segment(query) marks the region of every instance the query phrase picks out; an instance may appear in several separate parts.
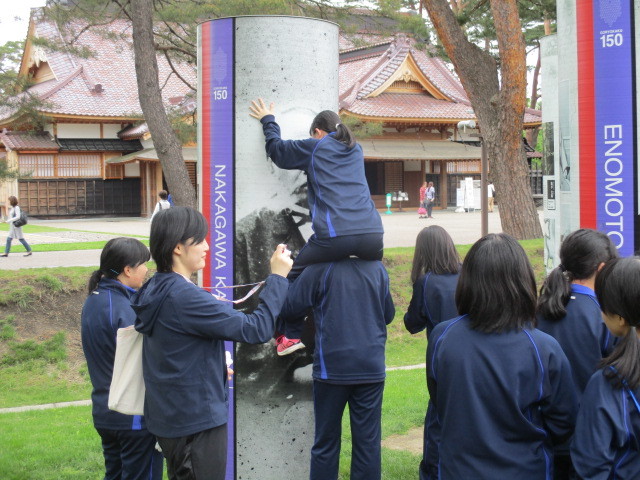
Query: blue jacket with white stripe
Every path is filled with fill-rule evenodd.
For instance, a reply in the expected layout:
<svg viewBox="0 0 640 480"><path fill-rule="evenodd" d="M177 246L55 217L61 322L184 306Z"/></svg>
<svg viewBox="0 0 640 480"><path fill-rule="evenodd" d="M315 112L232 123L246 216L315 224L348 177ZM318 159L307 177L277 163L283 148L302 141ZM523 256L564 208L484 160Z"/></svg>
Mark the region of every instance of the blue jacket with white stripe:
<svg viewBox="0 0 640 480"><path fill-rule="evenodd" d="M93 418L95 427L114 430L139 430L145 428L144 417L136 415L132 416L119 413L108 409L108 397L112 377L115 354L117 329L128 327L134 324L136 316L130 305L130 298L136 291L114 279L102 278L97 287L87 298L82 309L81 322L81 331L82 345L93 387L91 397L93 405Z"/></svg>
<svg viewBox="0 0 640 480"><path fill-rule="evenodd" d="M278 167L291 170L296 169L306 172L308 179L308 199L312 220L312 227L317 237L321 238L372 233L383 233L382 221L372 201L364 170L364 158L361 146L357 144L351 148L337 140L330 134L319 140L312 138L301 140L281 140L280 129L273 115L267 115L261 119L265 137L267 154Z"/></svg>
<svg viewBox="0 0 640 480"><path fill-rule="evenodd" d="M603 374L603 370L598 370L589 381L583 395L571 448L571 455L574 468L581 478L589 480L635 480L640 478L640 405L636 406L632 396L638 401L640 397L640 388L631 393L625 389L615 389L610 381Z"/></svg>
<svg viewBox="0 0 640 480"><path fill-rule="evenodd" d="M343 384L371 383L385 380L385 346L387 335L386 325L393 320L395 310L389 289L388 275L381 262L349 258L337 262L309 265L291 286L280 317L284 320L294 321L304 317L309 310L313 309L316 332L313 371L313 378L317 380Z"/></svg>
<svg viewBox="0 0 640 480"><path fill-rule="evenodd" d="M431 399L435 404L440 427L439 464L440 480L511 479L551 479L553 472L553 444L561 442L570 436L574 427L576 411L576 401L569 363L556 340L541 331L529 328L491 334L484 333L471 329L469 317L463 316L439 324L434 329L429 340L427 352L427 382Z"/></svg>
<svg viewBox="0 0 640 480"><path fill-rule="evenodd" d="M568 359L571 366L577 394L579 400L590 378L597 369L601 359L607 356L612 352L614 345L614 339L603 322L600 307L593 290L582 285L572 284L570 300L566 306L566 317L556 321L538 317L537 322L537 328L555 338L559 343Z"/></svg>

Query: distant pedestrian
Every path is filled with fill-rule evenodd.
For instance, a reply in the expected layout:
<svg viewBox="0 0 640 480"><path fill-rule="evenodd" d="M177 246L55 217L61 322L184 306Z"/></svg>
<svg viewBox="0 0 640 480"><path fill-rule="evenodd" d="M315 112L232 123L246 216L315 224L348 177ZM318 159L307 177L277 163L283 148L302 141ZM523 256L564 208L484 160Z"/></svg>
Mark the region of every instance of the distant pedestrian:
<svg viewBox="0 0 640 480"><path fill-rule="evenodd" d="M25 248L27 252L24 256L32 256L32 250L30 246L24 238L22 227L15 226L14 222L19 219L21 215L21 211L18 203L18 199L14 196L8 196L8 202L11 206L6 223L10 223L10 228L6 242L5 253L0 255L0 257L8 257L11 247L12 241L14 238L18 239Z"/></svg>
<svg viewBox="0 0 640 480"><path fill-rule="evenodd" d="M492 182L490 181L487 187L488 203L488 210L489 212L493 212L494 206L495 188Z"/></svg>
<svg viewBox="0 0 640 480"><path fill-rule="evenodd" d="M418 210L419 218L426 218L427 211L426 208L426 197L427 183L425 180L419 190L419 208Z"/></svg>
<svg viewBox="0 0 640 480"><path fill-rule="evenodd" d="M130 298L143 283L147 270L146 263L150 257L148 248L136 239L120 237L108 241L100 256L100 268L91 275L88 287L88 296L83 306L81 318L81 331L82 345L92 385L92 413L94 426L101 438L105 468L104 480L127 479L151 480L162 479L163 462L161 454L155 449L156 439L146 428L144 417L139 415L127 415L108 409L108 400L114 365L117 329L134 325L136 316L130 304Z"/></svg>
<svg viewBox="0 0 640 480"><path fill-rule="evenodd" d="M165 210L171 208L171 204L168 199L168 194L166 190L162 190L157 194L160 199L156 205L151 217L149 221L153 221L154 216L161 210Z"/></svg>
<svg viewBox="0 0 640 480"><path fill-rule="evenodd" d="M427 187L425 196L426 198L426 202L427 218L433 218L432 213L433 208L435 201L435 190L433 182L429 182Z"/></svg>

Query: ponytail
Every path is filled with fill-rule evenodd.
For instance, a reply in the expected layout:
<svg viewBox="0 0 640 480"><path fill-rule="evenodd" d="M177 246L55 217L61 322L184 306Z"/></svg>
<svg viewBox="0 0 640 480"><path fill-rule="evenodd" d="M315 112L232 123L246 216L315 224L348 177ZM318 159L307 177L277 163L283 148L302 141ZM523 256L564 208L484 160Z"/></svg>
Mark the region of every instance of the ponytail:
<svg viewBox="0 0 640 480"><path fill-rule="evenodd" d="M133 268L148 261L150 257L149 249L137 239L126 237L120 237L111 239L107 242L101 253L100 262L100 268L92 273L88 283L88 294L94 291L102 278L116 279L126 266Z"/></svg>
<svg viewBox="0 0 640 480"><path fill-rule="evenodd" d="M103 275L101 270L98 269L93 272L88 282L88 294L90 294L95 290Z"/></svg>
<svg viewBox="0 0 640 480"><path fill-rule="evenodd" d="M586 280L595 275L601 264L618 257L618 252L611 240L605 233L590 229L579 229L569 234L563 241L559 253L561 265L550 273L542 286L538 303L537 313L544 318L553 321L561 320L566 314L566 306L569 301L571 293L571 283L576 280Z"/></svg>
<svg viewBox="0 0 640 480"><path fill-rule="evenodd" d="M545 280L541 288L537 306L537 314L542 317L549 320L556 321L561 320L566 314L566 307L569 301L571 292L570 273L563 270L564 266L559 266L551 271Z"/></svg>
<svg viewBox="0 0 640 480"><path fill-rule="evenodd" d="M343 124L338 114L330 110L326 110L319 113L314 119L310 128L310 134L312 136L316 128L323 131L327 132L328 134L335 133L334 138L350 148L354 147L356 143L355 137L349 128L349 127Z"/></svg>
<svg viewBox="0 0 640 480"><path fill-rule="evenodd" d="M336 134L334 138L344 144L351 148L355 146L356 142L355 138L349 127L342 123L338 123L336 127Z"/></svg>

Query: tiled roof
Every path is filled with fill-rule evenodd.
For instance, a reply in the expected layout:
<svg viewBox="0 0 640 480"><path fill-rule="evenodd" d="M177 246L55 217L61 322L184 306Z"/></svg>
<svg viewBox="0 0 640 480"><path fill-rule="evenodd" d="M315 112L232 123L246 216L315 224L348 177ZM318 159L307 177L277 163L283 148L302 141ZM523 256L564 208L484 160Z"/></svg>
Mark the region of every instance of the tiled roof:
<svg viewBox="0 0 640 480"><path fill-rule="evenodd" d="M346 110L357 115L393 118L440 119L475 119L474 111L466 104L436 99L426 94L383 93L375 97L360 99L356 101Z"/></svg>
<svg viewBox="0 0 640 480"><path fill-rule="evenodd" d="M61 139L59 137L57 141L60 146L61 151L95 151L128 152L135 152L141 150L142 146L139 140L133 140L127 141L119 139L86 139L82 138L76 139L67 138Z"/></svg>
<svg viewBox="0 0 640 480"><path fill-rule="evenodd" d="M48 132L29 133L19 132L12 132L4 131L0 133L0 140L5 146L7 150L38 150L59 151L59 146Z"/></svg>
<svg viewBox="0 0 640 480"><path fill-rule="evenodd" d="M353 48L341 54L339 69L339 90L341 110L364 116L389 118L436 119L475 119L473 108L459 80L447 67L443 60L415 47L413 41L400 33L384 52L380 50L380 44L372 47ZM391 78L409 55L411 56L422 73L437 90L450 100L438 100L426 91L422 93L390 93L384 92L375 97L366 98ZM536 124L541 122L541 111L526 108L524 119L524 124Z"/></svg>
<svg viewBox="0 0 640 480"><path fill-rule="evenodd" d="M136 126L127 127L119 132L118 133L118 137L124 140L139 139L144 137L150 131L146 122Z"/></svg>
<svg viewBox="0 0 640 480"><path fill-rule="evenodd" d="M36 94L47 100L51 104L51 108L43 108L44 113L99 117L137 118L143 115L139 104L133 51L131 43L131 24L125 20L117 20L104 27L95 27L84 32L75 43L76 48L88 47L95 54L87 58L80 58L67 52L55 51L46 51L47 61L56 78L31 87L28 91ZM159 79L165 104L170 105L170 98L183 97L191 90L173 74L166 60L158 55ZM45 20L39 20L34 14L31 21L36 23L35 30L38 37L59 41L62 37L53 23ZM178 66L181 75L193 84L197 81L194 66L183 64ZM111 36L98 32L98 28L107 29ZM7 114L2 114L1 117L7 118Z"/></svg>

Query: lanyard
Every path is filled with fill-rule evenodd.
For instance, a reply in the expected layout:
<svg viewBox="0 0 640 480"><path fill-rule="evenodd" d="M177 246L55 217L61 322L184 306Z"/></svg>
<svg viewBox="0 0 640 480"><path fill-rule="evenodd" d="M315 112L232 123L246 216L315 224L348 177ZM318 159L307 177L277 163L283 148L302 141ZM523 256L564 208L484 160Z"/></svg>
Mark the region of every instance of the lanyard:
<svg viewBox="0 0 640 480"><path fill-rule="evenodd" d="M232 289L249 286L254 286L245 296L240 299L236 300L229 300L223 297L212 294L217 300L231 303L236 304L241 303L245 301L253 295L266 281L262 281L256 283L237 285L218 287L201 287L205 289L210 289L214 288L219 289Z"/></svg>

